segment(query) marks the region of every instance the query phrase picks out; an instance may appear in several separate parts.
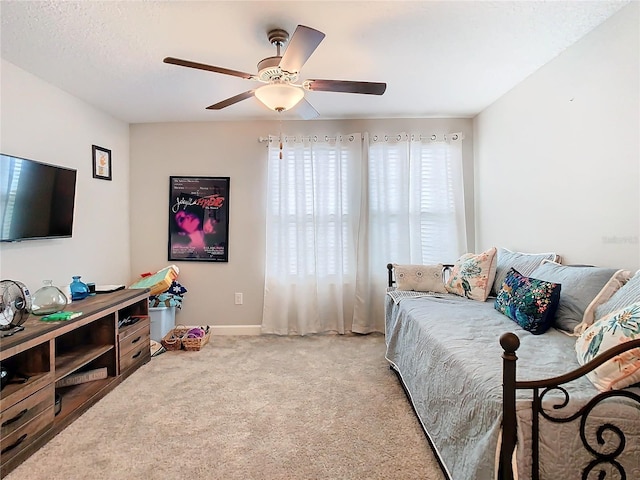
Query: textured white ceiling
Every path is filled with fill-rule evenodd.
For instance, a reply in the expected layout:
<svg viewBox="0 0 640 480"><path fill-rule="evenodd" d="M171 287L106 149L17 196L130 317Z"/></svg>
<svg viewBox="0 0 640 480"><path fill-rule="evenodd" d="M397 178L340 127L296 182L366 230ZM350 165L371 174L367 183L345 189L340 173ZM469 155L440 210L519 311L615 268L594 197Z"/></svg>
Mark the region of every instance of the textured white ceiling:
<svg viewBox="0 0 640 480"><path fill-rule="evenodd" d="M307 91L306 98L324 118L472 117L628 3L628 1L355 1L351 2L315 1L53 1L1 0L0 5L2 58L128 123L257 119L272 119L278 117L253 97L217 112L204 107L260 85L256 81L165 64L162 58L170 56L256 74L258 60L275 54L275 48L267 41L267 30L284 27L291 35L299 23L325 32L326 37L302 69L300 79L311 78L387 82L387 92L382 96Z"/></svg>

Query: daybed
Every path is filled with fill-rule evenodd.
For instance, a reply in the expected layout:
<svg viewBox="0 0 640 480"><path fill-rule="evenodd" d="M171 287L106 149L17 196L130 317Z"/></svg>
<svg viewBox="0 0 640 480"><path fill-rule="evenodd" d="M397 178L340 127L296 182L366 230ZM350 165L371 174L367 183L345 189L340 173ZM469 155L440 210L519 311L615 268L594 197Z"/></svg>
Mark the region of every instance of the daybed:
<svg viewBox="0 0 640 480"><path fill-rule="evenodd" d="M387 358L400 380L446 476L453 480L536 479L558 480L604 478L640 479L640 346L640 271L631 278L630 271L559 265L554 254L524 254L493 248L478 256L469 253L450 266L388 265L389 290L385 301ZM535 315L514 300L518 296L537 305ZM547 305L535 296L547 287ZM610 349L611 339L621 344ZM615 332L607 338L613 324ZM486 267L478 264L480 256Z"/></svg>

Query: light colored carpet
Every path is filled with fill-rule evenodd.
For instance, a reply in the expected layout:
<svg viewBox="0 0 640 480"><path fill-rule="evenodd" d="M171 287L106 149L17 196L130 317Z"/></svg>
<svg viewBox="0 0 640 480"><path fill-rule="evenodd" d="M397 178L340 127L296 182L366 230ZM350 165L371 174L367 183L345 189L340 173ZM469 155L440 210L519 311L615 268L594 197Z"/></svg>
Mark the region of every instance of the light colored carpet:
<svg viewBox="0 0 640 480"><path fill-rule="evenodd" d="M166 352L156 357L136 372L7 476L7 480L144 479L296 480L325 479L417 479L440 480L444 478L400 384L384 358L384 339L381 334L368 335L288 337L265 336L216 337L199 352Z"/></svg>

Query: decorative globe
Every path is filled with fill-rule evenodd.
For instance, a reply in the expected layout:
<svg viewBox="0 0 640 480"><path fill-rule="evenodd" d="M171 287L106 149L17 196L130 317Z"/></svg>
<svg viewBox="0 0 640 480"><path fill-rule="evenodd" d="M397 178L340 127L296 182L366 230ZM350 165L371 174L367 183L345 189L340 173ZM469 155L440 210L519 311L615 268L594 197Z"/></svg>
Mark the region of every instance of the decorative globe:
<svg viewBox="0 0 640 480"><path fill-rule="evenodd" d="M37 290L32 297L31 313L38 315L48 315L63 310L67 304L67 298L63 292L57 287L53 285L51 280L44 280L43 282L44 286Z"/></svg>

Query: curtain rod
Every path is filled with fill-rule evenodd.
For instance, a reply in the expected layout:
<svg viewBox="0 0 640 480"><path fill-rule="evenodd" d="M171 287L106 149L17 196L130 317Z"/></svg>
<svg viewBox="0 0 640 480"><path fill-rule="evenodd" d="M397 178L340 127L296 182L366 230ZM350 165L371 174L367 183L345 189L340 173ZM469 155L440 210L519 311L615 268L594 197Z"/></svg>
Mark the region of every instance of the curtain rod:
<svg viewBox="0 0 640 480"><path fill-rule="evenodd" d="M439 139L445 140L449 139L453 140L464 139L464 135L459 132L454 133L425 135L419 134L406 134L408 133L378 135L378 134L371 135L371 139L375 142L376 141L386 141L393 140L398 141L411 139L412 140L428 140L435 141Z"/></svg>
<svg viewBox="0 0 640 480"><path fill-rule="evenodd" d="M290 137L294 139L300 138L305 139L310 141L314 141L323 140L317 135L300 136L296 135L282 135L286 139ZM324 141L333 141L337 140L337 137L331 137L325 134ZM261 143L269 141L269 137L264 137L260 136L257 140ZM349 134L349 139L352 140L354 139L353 134ZM279 136L273 135L274 138L279 138Z"/></svg>
<svg viewBox="0 0 640 480"><path fill-rule="evenodd" d="M382 136L378 135L372 135L371 137L373 141L383 141L394 140L398 141L402 140L404 135L408 140L409 134L386 134ZM439 135L434 134L428 135L419 135L411 134L411 140L428 140L435 141L438 139ZM458 133L441 134L440 137L446 140L449 136L451 140L464 139L464 134L458 132ZM261 136L257 138L259 143L264 143L269 142L269 137ZM318 135L312 136L303 136L300 138L316 141L318 141ZM335 141L337 138L326 135L325 134L324 141ZM297 138L297 135L289 135L290 137ZM274 134L273 137L280 138ZM289 136L285 135L286 139Z"/></svg>

